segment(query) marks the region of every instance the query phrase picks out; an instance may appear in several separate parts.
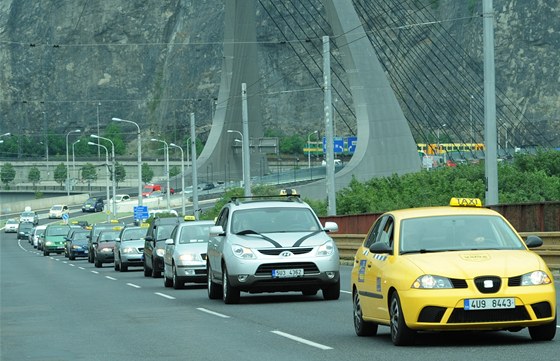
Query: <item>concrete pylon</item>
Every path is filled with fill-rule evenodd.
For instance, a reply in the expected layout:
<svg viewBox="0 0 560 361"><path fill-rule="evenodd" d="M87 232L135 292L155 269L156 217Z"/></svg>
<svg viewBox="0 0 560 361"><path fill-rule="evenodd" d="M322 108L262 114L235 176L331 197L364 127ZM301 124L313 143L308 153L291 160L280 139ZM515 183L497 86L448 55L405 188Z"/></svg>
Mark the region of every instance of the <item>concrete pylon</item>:
<svg viewBox="0 0 560 361"><path fill-rule="evenodd" d="M421 164L411 130L375 52L365 33L351 0L323 0L336 44L342 55L342 59L352 94L357 120L357 143L354 155L344 168L335 174L335 190L338 191L348 185L353 176L362 182L372 178L420 171ZM297 187L303 197L322 200L326 199L326 184L324 180Z"/></svg>
<svg viewBox="0 0 560 361"><path fill-rule="evenodd" d="M261 103L261 84L258 77L256 31L256 0L226 0L225 7L224 56L222 68L222 74L216 110L212 122L212 127L204 149L197 159L199 179L214 182L218 180L235 181L242 179L242 154L241 147L234 140L241 137L236 133L228 133L227 130L234 130L243 133L242 124L242 83L247 83L247 102L249 135L242 134L250 139L263 138ZM252 148L250 159L252 176L260 171L268 171L266 156Z"/></svg>

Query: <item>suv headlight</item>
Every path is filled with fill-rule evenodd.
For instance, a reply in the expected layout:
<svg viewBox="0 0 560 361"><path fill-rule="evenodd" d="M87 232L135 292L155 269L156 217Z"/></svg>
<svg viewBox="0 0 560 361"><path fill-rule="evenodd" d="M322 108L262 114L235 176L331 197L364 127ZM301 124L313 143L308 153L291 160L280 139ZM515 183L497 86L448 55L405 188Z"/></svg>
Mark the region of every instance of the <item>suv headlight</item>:
<svg viewBox="0 0 560 361"><path fill-rule="evenodd" d="M235 256L242 259L256 259L256 255L254 254L250 248L249 248L234 244L234 245L231 246L232 251Z"/></svg>
<svg viewBox="0 0 560 361"><path fill-rule="evenodd" d="M524 286L543 285L552 283L551 282L551 280L549 276L545 272L538 270L540 271L535 271L525 274L521 276L521 285Z"/></svg>
<svg viewBox="0 0 560 361"><path fill-rule="evenodd" d="M318 248L317 252L317 256L331 256L334 252L335 248L336 248L333 242L334 241L329 240Z"/></svg>
<svg viewBox="0 0 560 361"><path fill-rule="evenodd" d="M420 289L449 289L454 287L451 282L448 278L439 276L431 275L424 275L417 278L413 284L411 288Z"/></svg>

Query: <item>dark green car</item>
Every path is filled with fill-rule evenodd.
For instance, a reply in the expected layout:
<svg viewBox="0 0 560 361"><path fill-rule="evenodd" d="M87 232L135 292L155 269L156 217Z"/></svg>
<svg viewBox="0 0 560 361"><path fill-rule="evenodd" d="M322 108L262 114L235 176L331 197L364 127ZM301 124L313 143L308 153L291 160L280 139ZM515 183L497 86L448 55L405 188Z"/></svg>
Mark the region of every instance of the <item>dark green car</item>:
<svg viewBox="0 0 560 361"><path fill-rule="evenodd" d="M60 254L64 253L66 242L66 237L70 229L70 226L66 224L51 224L47 226L43 235L43 255L47 256L51 253L55 253Z"/></svg>

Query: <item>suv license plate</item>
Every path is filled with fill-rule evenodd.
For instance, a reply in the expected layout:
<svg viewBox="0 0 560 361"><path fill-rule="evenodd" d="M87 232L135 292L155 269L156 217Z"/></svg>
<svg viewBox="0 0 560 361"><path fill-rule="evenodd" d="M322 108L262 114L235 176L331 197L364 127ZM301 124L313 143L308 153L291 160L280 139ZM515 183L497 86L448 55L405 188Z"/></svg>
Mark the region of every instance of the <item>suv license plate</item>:
<svg viewBox="0 0 560 361"><path fill-rule="evenodd" d="M483 299L464 299L464 310L478 310L501 309L510 309L515 308L515 302L514 298L487 298Z"/></svg>
<svg viewBox="0 0 560 361"><path fill-rule="evenodd" d="M304 270L302 269L282 269L280 270L272 270L272 277L275 278L284 278L303 277L304 275Z"/></svg>

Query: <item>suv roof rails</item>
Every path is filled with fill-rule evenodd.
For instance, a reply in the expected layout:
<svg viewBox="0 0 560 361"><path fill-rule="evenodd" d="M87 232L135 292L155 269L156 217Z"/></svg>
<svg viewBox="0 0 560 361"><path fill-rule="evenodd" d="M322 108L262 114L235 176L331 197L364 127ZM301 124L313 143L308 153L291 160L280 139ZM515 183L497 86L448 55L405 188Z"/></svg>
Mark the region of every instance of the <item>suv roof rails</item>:
<svg viewBox="0 0 560 361"><path fill-rule="evenodd" d="M301 199L299 194L281 194L279 195L275 195L253 196L237 196L231 197L230 202L239 205L240 201L246 200L251 201L275 200L282 201L296 201L300 203L304 203Z"/></svg>

